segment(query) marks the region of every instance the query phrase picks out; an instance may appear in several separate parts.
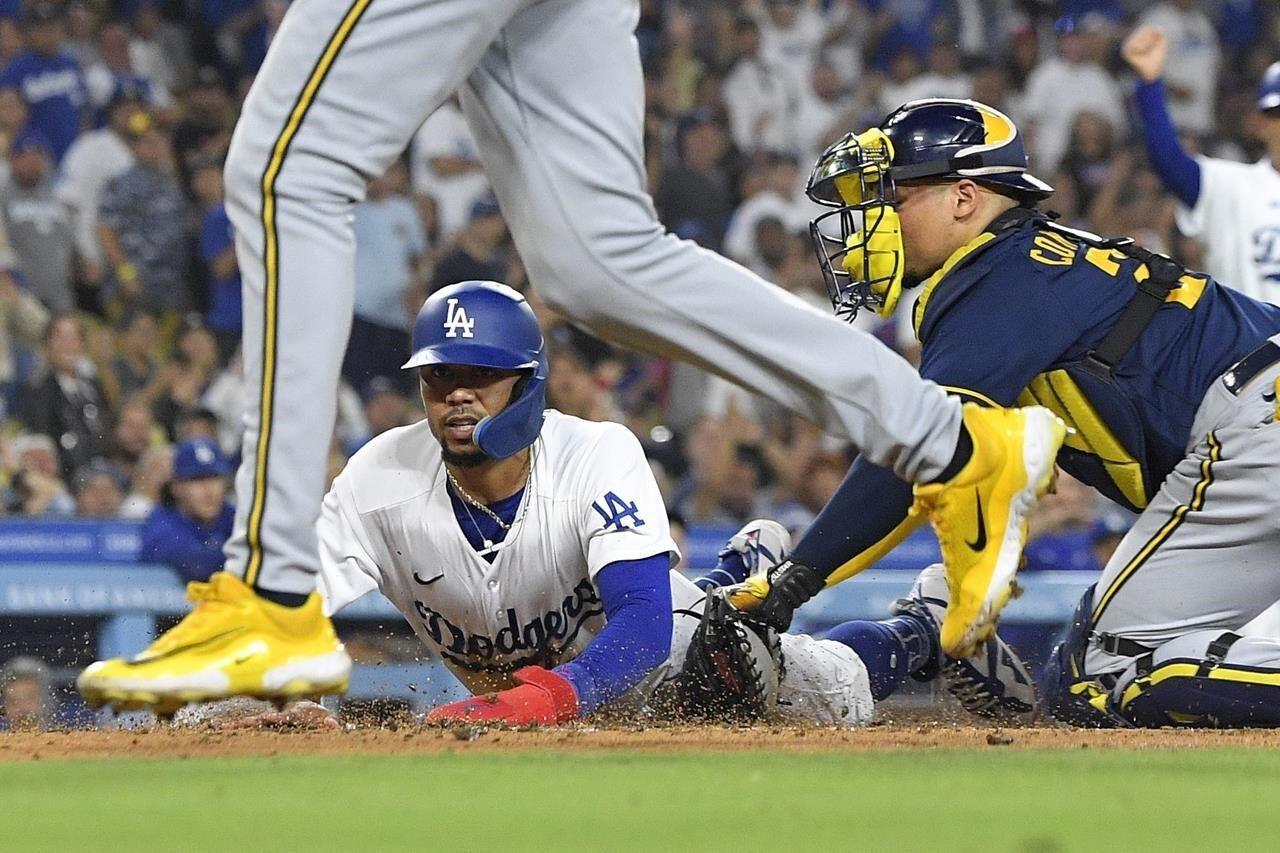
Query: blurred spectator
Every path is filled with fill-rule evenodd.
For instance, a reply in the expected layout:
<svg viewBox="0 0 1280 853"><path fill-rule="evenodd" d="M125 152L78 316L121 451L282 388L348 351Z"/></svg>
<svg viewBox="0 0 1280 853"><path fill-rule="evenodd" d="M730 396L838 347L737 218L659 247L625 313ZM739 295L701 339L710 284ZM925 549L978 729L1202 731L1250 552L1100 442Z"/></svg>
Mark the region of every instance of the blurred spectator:
<svg viewBox="0 0 1280 853"><path fill-rule="evenodd" d="M1041 61L1029 77L1021 112L1028 125L1025 131L1032 142L1030 164L1033 171L1052 173L1067 151L1071 130L1079 114L1086 111L1094 112L1117 133L1123 133L1127 128L1124 107L1118 83L1105 69L1087 57L1088 42L1074 19L1064 18L1055 26L1058 36L1058 54Z"/></svg>
<svg viewBox="0 0 1280 853"><path fill-rule="evenodd" d="M151 405L163 389L163 382L157 362L159 343L159 329L154 315L142 310L134 310L122 318L120 330L116 337L116 353L110 361L110 369L103 372L101 379L109 399L121 401L137 396Z"/></svg>
<svg viewBox="0 0 1280 853"><path fill-rule="evenodd" d="M724 238L724 253L765 277L777 269L786 248L779 248L779 239L784 241L787 234L807 232L809 220L816 214L816 206L802 193L799 165L793 157L780 154L767 155L763 171L766 177L763 189L744 201L733 214ZM759 227L764 220L776 220L781 232L765 236L773 239L772 249L761 245ZM772 262L765 260L764 253L772 254Z"/></svg>
<svg viewBox="0 0 1280 853"><path fill-rule="evenodd" d="M64 17L62 7L52 0L36 0L25 8L23 16L23 31L25 50L12 60L0 73L0 86L15 86L21 92L29 107L31 124L49 140L55 162L60 162L83 127L84 111L87 98L84 78L77 60L65 49Z"/></svg>
<svg viewBox="0 0 1280 853"><path fill-rule="evenodd" d="M742 17L735 26L736 61L723 83L723 96L729 117L732 141L739 150L748 154L757 150L790 150L796 147L795 124L800 92L789 75L776 60L762 56L759 27L753 19Z"/></svg>
<svg viewBox="0 0 1280 853"><path fill-rule="evenodd" d="M729 178L721 163L729 149L726 131L709 111L699 109L682 119L678 136L679 162L668 166L661 176L655 202L661 220L669 230L681 237L694 240L704 247L719 250L728 218L734 207Z"/></svg>
<svg viewBox="0 0 1280 853"><path fill-rule="evenodd" d="M808 87L819 50L828 34L827 22L812 0L764 0L764 14L756 17L760 35L760 53L786 75L790 91L798 94Z"/></svg>
<svg viewBox="0 0 1280 853"><path fill-rule="evenodd" d="M926 70L922 73L900 82L894 88L884 90L892 93L892 104L886 96L882 94L881 105L887 113L904 103L914 100L942 97L949 98L968 98L972 96L973 83L971 77L963 71L960 52L955 46L947 43L937 43L929 50Z"/></svg>
<svg viewBox="0 0 1280 853"><path fill-rule="evenodd" d="M172 449L167 445L150 447L142 455L134 469L130 484L130 491L122 502L118 514L121 519L143 520L160 504L164 490L171 478L173 457Z"/></svg>
<svg viewBox="0 0 1280 853"><path fill-rule="evenodd" d="M925 56L932 46L936 31L944 11L944 0L862 0L862 4L872 19L869 41L871 48L870 64L880 71L888 69L892 61L904 51L914 54L917 58Z"/></svg>
<svg viewBox="0 0 1280 853"><path fill-rule="evenodd" d="M141 560L169 565L185 580L204 581L223 566L222 546L230 536L234 512L232 505L226 499L226 477L228 466L216 442L208 439L190 439L179 444L174 453L173 478L168 487L172 500L154 509L143 524Z"/></svg>
<svg viewBox="0 0 1280 853"><path fill-rule="evenodd" d="M234 456L238 454L244 427L243 420L246 390L242 367L242 352L238 347L226 368L219 372L208 386L200 400L201 407L215 413L218 423L218 441L225 454Z"/></svg>
<svg viewBox="0 0 1280 853"><path fill-rule="evenodd" d="M241 336L242 312L241 280L234 245L234 231L225 208L222 168L219 160L206 159L193 165L191 175L192 194L200 207L201 222L198 237L198 251L208 285L208 306L204 314L204 322L216 338L220 361L226 362L236 350Z"/></svg>
<svg viewBox="0 0 1280 853"><path fill-rule="evenodd" d="M407 173L403 163L396 160L383 176L370 182L366 201L356 206L354 213L354 230L356 241L355 270L355 298L353 326L342 368L342 376L355 387L362 387L375 376L385 376L407 395L417 388L416 374L398 369L410 352L409 330L424 297L417 269L427 247L416 207L404 192L407 188Z"/></svg>
<svg viewBox="0 0 1280 853"><path fill-rule="evenodd" d="M193 168L199 164L220 163L225 157L236 118L235 106L227 94L224 81L215 68L203 67L197 72L192 86L185 96L183 117L173 131L172 146L180 177L184 184L191 184Z"/></svg>
<svg viewBox="0 0 1280 853"><path fill-rule="evenodd" d="M6 661L0 669L0 731L31 731L47 729L51 723L54 706L49 680L48 669L41 660L28 656L15 656Z"/></svg>
<svg viewBox="0 0 1280 853"><path fill-rule="evenodd" d="M18 436L13 443L13 454L15 458L15 469L10 478L9 489L6 499L6 512L27 517L52 516L69 516L75 513L74 502L60 475L56 446L48 436L32 433Z"/></svg>
<svg viewBox="0 0 1280 853"><path fill-rule="evenodd" d="M135 0L124 5L131 10L131 34L128 47L131 64L136 73L170 92L182 91L193 75L190 41L187 31L173 23L165 21L160 12L162 0Z"/></svg>
<svg viewBox="0 0 1280 853"><path fill-rule="evenodd" d="M50 317L49 313L34 296L16 284L10 271L0 266L0 401L6 401L10 395L16 378L15 347L20 346L33 349L39 346ZM4 245L4 234L0 230L0 259L6 253ZM0 420L4 414L0 410Z"/></svg>
<svg viewBox="0 0 1280 853"><path fill-rule="evenodd" d="M116 312L132 305L173 317L186 309L192 300L187 281L189 249L186 199L174 178L168 141L143 112L132 116L127 130L135 164L105 185L102 192L97 231L104 258L114 275L109 278L111 286L105 290L106 304Z"/></svg>
<svg viewBox="0 0 1280 853"><path fill-rule="evenodd" d="M1079 196L1077 202L1085 210L1091 206L1097 194L1108 181L1112 180L1114 171L1113 164L1115 149L1113 128L1103 117L1091 111L1086 111L1078 114L1071 130L1071 140L1060 168L1069 175ZM1056 197L1051 200L1051 204L1057 201Z"/></svg>
<svg viewBox="0 0 1280 853"><path fill-rule="evenodd" d="M64 314L55 316L47 327L44 340L46 372L32 382L17 401L16 414L28 431L40 433L53 439L59 448L62 476L67 479L77 468L107 454L111 420L102 388L85 353L85 330L78 316Z"/></svg>
<svg viewBox="0 0 1280 853"><path fill-rule="evenodd" d="M143 397L135 397L125 401L118 411L107 458L123 476L127 480L132 480L136 467L144 454L152 445L157 430L149 403Z"/></svg>
<svg viewBox="0 0 1280 853"><path fill-rule="evenodd" d="M550 375L547 388L548 406L569 415L595 421L620 421L623 417L610 391L611 360L615 357L610 345L567 323L561 323L548 332L550 343Z"/></svg>
<svg viewBox="0 0 1280 853"><path fill-rule="evenodd" d="M416 195L428 197L434 201L439 241L450 240L468 223L473 203L488 193L488 181L479 158L474 138L455 99L451 98L430 116L416 133L411 146L410 172L413 191Z"/></svg>
<svg viewBox="0 0 1280 853"><path fill-rule="evenodd" d="M485 195L475 201L471 206L469 223L456 235L453 249L444 253L437 262L429 290L434 291L450 284L471 280L503 280L507 266L505 247L508 235L506 225L496 201L491 195ZM419 305L413 308L415 314Z"/></svg>
<svg viewBox="0 0 1280 853"><path fill-rule="evenodd" d="M70 212L64 203L56 197L51 180L51 152L48 141L36 130L27 130L12 141L9 151L11 181L0 190L0 214L27 287L53 313L67 313L75 307L74 279L76 271L73 227Z"/></svg>
<svg viewBox="0 0 1280 853"><path fill-rule="evenodd" d="M0 86L0 152L5 155L0 161L0 186L6 185L10 179L10 170L7 155L13 141L28 128L28 112L26 103L18 89L12 86Z"/></svg>
<svg viewBox="0 0 1280 853"><path fill-rule="evenodd" d="M795 120L796 149L801 167L805 169L837 138L852 129L851 125L855 120L852 114L853 104L834 64L826 61L819 61L814 65L811 79L801 95Z"/></svg>
<svg viewBox="0 0 1280 853"><path fill-rule="evenodd" d="M109 22L102 26L98 34L96 60L85 68L85 80L89 101L95 118L94 125L105 124L107 107L124 91L132 92L151 109L160 112L172 109L173 101L169 91L137 72L132 66L127 28L121 24Z"/></svg>
<svg viewBox="0 0 1280 853"><path fill-rule="evenodd" d="M1168 58L1163 77L1171 116L1176 127L1181 131L1203 136L1213 131L1221 54L1217 33L1209 16L1196 0L1166 0L1147 10L1138 24L1154 26L1164 33L1168 46Z"/></svg>
<svg viewBox="0 0 1280 853"><path fill-rule="evenodd" d="M411 422L410 413L416 408L409 398L400 393L398 386L391 382L385 377L374 377L364 388L362 401L364 418L367 424L369 438L376 436L388 430Z"/></svg>
<svg viewBox="0 0 1280 853"><path fill-rule="evenodd" d="M179 440L183 437L179 428L179 418L199 408L200 399L218 373L218 355L216 341L208 329L198 324L188 324L180 333L172 360L164 368L164 389L157 401L155 408L156 418L174 440ZM207 434L217 437L217 417L213 416L213 425Z"/></svg>
<svg viewBox="0 0 1280 853"><path fill-rule="evenodd" d="M79 517L108 519L117 517L123 498L123 478L116 467L102 461L95 461L77 470L73 478L76 513Z"/></svg>
<svg viewBox="0 0 1280 853"><path fill-rule="evenodd" d="M134 156L129 141L130 127L141 127L145 116L142 105L134 92L124 91L108 106L108 126L84 133L73 143L61 165L61 177L56 190L59 196L72 210L76 226L76 246L85 266L85 278L95 285L102 277L102 252L98 243L97 228L102 191L108 183L134 166Z"/></svg>
<svg viewBox="0 0 1280 853"><path fill-rule="evenodd" d="M173 440L178 443L194 438L208 439L214 441L218 441L220 424L218 416L213 412L199 405L182 410L175 419L173 429Z"/></svg>

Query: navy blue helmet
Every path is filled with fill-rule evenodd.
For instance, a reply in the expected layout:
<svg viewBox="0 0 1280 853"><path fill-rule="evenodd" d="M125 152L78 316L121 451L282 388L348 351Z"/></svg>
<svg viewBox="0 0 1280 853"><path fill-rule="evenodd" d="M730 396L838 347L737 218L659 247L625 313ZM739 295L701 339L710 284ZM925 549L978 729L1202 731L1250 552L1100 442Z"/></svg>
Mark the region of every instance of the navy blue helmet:
<svg viewBox="0 0 1280 853"><path fill-rule="evenodd" d="M1026 149L1014 123L1000 111L975 101L942 98L912 101L892 112L878 127L845 135L826 150L815 166L806 189L811 199L834 210L811 221L811 234L832 303L838 315L853 318L860 308L870 306L890 314L902 288L913 285L903 280L900 243L895 260L887 247L886 234L897 229L897 186L969 179L1029 206L1051 195L1053 188L1029 172Z"/></svg>
<svg viewBox="0 0 1280 853"><path fill-rule="evenodd" d="M482 452L495 459L506 458L534 443L540 431L544 415L548 371L544 340L536 317L522 295L506 285L489 281L468 281L444 287L430 296L419 311L412 333L412 356L401 366L406 370L434 364L451 364L528 372L526 377L517 385L510 402L500 413L483 419L475 428L473 440Z"/></svg>

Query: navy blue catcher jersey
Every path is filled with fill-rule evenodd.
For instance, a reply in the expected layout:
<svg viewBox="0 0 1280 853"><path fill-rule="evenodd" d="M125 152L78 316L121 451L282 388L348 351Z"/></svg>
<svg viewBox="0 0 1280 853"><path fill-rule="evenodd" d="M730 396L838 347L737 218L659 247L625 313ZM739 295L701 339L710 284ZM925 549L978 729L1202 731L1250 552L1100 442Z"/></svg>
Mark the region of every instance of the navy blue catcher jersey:
<svg viewBox="0 0 1280 853"><path fill-rule="evenodd" d="M1086 239L1055 229L1035 215L1009 228L983 234L953 254L945 265L925 282L912 319L922 347L921 374L956 393L1003 406L1037 404L1050 408L1074 428L1057 460L1064 469L1124 505L1140 510L1186 451L1195 414L1208 388L1233 364L1280 330L1280 307L1253 300L1197 272L1185 273L1107 381L1082 369L1082 359L1103 340L1133 296L1148 268L1120 251L1093 245Z"/></svg>

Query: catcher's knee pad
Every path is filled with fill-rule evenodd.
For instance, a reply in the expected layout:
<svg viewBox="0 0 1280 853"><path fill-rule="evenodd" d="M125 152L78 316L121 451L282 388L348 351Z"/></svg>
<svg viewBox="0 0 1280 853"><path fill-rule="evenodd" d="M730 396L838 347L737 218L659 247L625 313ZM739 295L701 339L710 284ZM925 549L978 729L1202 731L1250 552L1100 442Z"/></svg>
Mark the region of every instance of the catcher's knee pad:
<svg viewBox="0 0 1280 853"><path fill-rule="evenodd" d="M1280 727L1280 642L1268 638L1248 637L1218 629L1193 632L1166 643L1136 659L1119 677L1109 696L1112 709L1136 726L1150 727L1175 725L1209 727Z"/></svg>
<svg viewBox="0 0 1280 853"><path fill-rule="evenodd" d="M856 726L871 722L874 715L874 705L867 668L856 653L846 645L832 640L821 640L802 634L782 634L780 639L783 670L778 690L777 707L780 716L792 721L823 725Z"/></svg>

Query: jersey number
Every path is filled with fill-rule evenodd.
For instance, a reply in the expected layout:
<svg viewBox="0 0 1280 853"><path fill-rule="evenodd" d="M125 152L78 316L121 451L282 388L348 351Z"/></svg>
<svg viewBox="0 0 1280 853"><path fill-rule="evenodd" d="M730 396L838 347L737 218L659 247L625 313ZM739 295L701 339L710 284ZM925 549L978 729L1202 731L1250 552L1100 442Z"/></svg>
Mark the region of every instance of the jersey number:
<svg viewBox="0 0 1280 853"><path fill-rule="evenodd" d="M1035 248L1029 253L1032 259L1049 266L1067 266L1075 262L1079 244L1053 232L1041 232L1034 239ZM1165 302L1177 302L1189 309L1194 308L1208 283L1205 278L1185 275L1180 278L1179 286L1173 289L1166 298ZM1091 247L1084 252L1085 261L1112 277L1117 277L1121 268L1118 261L1125 257L1123 253L1111 248ZM1147 279L1148 272L1145 266L1139 266L1134 274L1135 280L1140 281Z"/></svg>
<svg viewBox="0 0 1280 853"><path fill-rule="evenodd" d="M599 502L593 502L592 507L602 518L605 529L612 528L620 531L627 528L623 521L628 518L632 519L630 528L637 528L645 524L644 520L639 517L636 502L628 503L611 491L604 495L607 510L601 507Z"/></svg>

